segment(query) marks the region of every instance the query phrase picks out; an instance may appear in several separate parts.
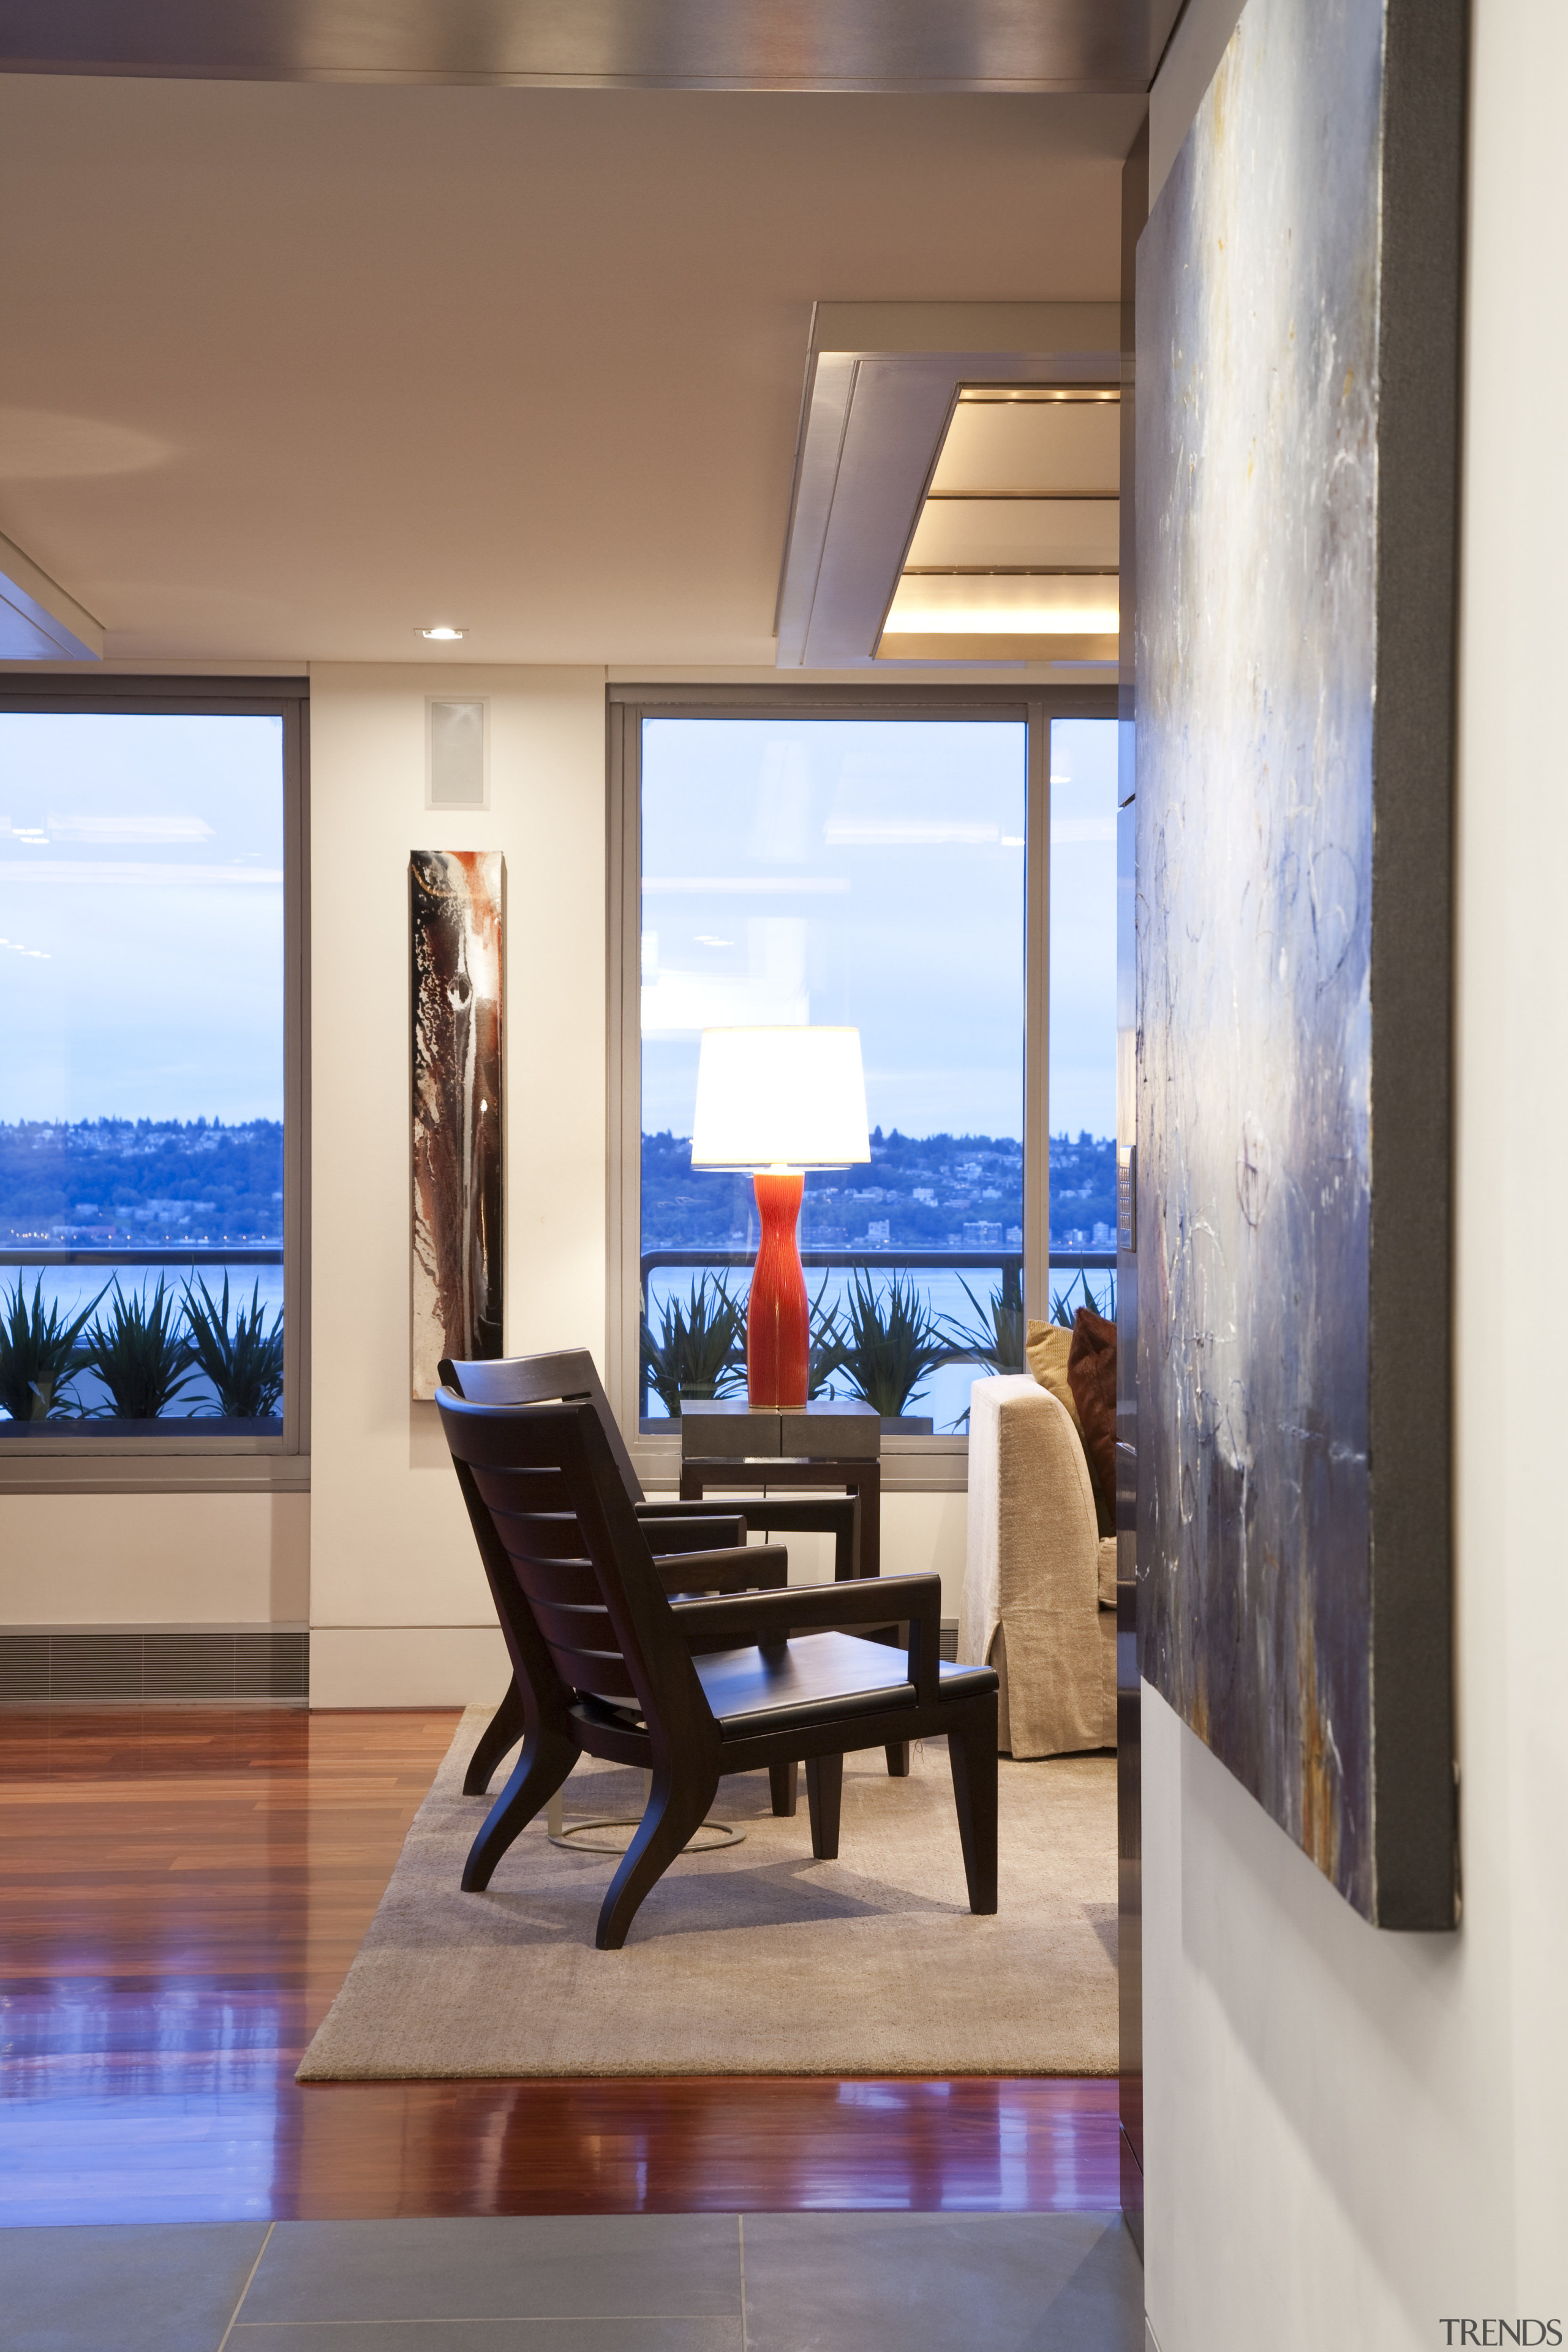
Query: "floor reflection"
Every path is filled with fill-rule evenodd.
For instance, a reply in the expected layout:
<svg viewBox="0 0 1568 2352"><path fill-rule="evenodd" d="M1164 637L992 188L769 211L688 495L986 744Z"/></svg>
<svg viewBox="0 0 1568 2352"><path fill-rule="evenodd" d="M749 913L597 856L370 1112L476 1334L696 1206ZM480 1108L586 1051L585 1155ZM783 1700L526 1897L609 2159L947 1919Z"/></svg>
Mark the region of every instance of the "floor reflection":
<svg viewBox="0 0 1568 2352"><path fill-rule="evenodd" d="M597 2212L1114 2210L1120 2195L1114 2082L773 2078L294 2084L293 2067L348 1968L453 1727L450 1713L311 1716L300 1710L16 1710L0 1719L0 2221L57 2223Z"/></svg>

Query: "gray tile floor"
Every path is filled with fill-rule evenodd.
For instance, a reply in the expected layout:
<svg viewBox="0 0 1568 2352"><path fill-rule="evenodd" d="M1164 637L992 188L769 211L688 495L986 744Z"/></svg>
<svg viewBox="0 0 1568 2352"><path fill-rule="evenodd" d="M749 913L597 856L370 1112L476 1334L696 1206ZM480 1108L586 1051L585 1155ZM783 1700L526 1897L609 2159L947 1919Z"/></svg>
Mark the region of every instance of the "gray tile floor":
<svg viewBox="0 0 1568 2352"><path fill-rule="evenodd" d="M0 2230L0 2352L363 2352L390 2344L403 2352L1142 2352L1142 2271L1118 2215L795 2213L782 2215L629 2216Z"/></svg>

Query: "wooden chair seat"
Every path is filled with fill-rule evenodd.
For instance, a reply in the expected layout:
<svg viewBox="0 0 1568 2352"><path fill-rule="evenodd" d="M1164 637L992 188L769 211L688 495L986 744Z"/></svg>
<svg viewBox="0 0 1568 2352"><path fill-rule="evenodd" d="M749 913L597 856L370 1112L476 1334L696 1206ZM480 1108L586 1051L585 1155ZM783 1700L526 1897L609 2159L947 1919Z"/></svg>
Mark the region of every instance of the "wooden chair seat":
<svg viewBox="0 0 1568 2352"><path fill-rule="evenodd" d="M857 1636L825 1633L800 1635L783 1646L748 1646L695 1654L697 1675L721 1732L727 1738L782 1730L807 1721L832 1720L837 1733L859 1712L917 1704L915 1685L908 1680L906 1651ZM939 1661L939 1687L943 1697L965 1698L984 1694L994 1683L994 1672ZM595 1719L646 1729L644 1719L634 1703L584 1702Z"/></svg>
<svg viewBox="0 0 1568 2352"><path fill-rule="evenodd" d="M908 1676L907 1652L853 1635L826 1632L798 1635L781 1647L748 1647L698 1655L695 1660L699 1680L725 1738L811 1722L831 1720L837 1730L847 1731L857 1713L917 1704L917 1692ZM939 1662L939 1687L942 1699L973 1697L994 1686L994 1672Z"/></svg>

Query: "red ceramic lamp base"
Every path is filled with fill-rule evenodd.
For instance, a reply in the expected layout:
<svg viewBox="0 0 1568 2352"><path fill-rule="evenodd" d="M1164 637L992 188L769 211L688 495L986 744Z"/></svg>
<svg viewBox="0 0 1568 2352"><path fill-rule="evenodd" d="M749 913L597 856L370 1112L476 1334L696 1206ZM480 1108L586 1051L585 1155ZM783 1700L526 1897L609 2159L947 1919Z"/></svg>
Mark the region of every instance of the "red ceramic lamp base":
<svg viewBox="0 0 1568 2352"><path fill-rule="evenodd" d="M763 1171L754 1175L754 1188L762 1232L751 1285L747 1328L748 1402L755 1410L797 1409L806 1403L809 1348L809 1314L805 1281L797 1244L796 1227L805 1179L800 1172Z"/></svg>

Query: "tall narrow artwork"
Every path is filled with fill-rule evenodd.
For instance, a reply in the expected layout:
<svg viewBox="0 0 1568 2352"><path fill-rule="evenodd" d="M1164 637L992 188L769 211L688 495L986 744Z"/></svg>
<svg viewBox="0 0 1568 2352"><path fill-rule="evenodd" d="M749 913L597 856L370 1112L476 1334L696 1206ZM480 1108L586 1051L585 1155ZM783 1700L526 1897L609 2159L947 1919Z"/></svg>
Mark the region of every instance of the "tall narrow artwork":
<svg viewBox="0 0 1568 2352"><path fill-rule="evenodd" d="M426 1400L436 1394L439 1359L498 1358L502 1351L502 1107L503 863L500 853L414 852L410 863L412 1009L412 1394Z"/></svg>
<svg viewBox="0 0 1568 2352"><path fill-rule="evenodd" d="M1456 1829L1450 1679L1448 1160L1451 786L1464 98L1464 0L1250 0L1140 242L1137 274L1137 719L1140 1627L1142 1672L1350 1902L1378 1926L1438 1928L1456 1919Z"/></svg>

